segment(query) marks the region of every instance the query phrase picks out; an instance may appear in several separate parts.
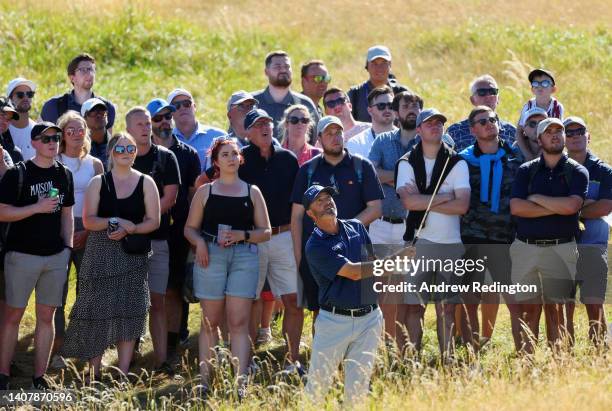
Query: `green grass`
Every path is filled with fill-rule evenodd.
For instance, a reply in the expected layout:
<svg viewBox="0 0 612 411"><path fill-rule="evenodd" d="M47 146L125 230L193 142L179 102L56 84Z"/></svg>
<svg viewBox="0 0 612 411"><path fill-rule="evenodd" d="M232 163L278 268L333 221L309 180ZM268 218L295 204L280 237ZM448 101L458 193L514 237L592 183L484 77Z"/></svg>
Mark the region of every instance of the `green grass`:
<svg viewBox="0 0 612 411"><path fill-rule="evenodd" d="M230 94L237 89L256 90L264 87L263 58L268 51L279 48L289 51L294 63L294 89L299 90L299 64L311 58L325 59L335 84L345 89L364 80L363 62L366 49L377 42L389 45L394 56L393 69L399 80L422 95L427 105L438 107L452 122L465 118L470 109L467 86L474 76L489 72L499 81L501 92L500 117L515 122L521 106L531 95L525 78L530 68L543 65L556 72L559 99L565 106L567 114L584 115L591 131L593 151L611 162L612 60L612 12L607 1L527 0L491 3L478 0L426 2L412 0L356 3L345 0L300 3L238 0L232 3L186 0L178 3L170 0L28 1L16 3L0 0L0 90L18 74L34 80L39 86L34 105L35 118L45 100L70 88L64 69L70 58L85 50L98 60L96 91L118 105L117 131L124 128L123 113L133 105L142 105L155 97L164 97L175 87L189 88L195 96L201 121L223 128L227 126L225 104ZM586 339L586 320L582 306L577 308L576 323L577 343L572 353L553 357L542 340L533 365L515 357L506 308L502 306L492 343L474 364L463 348L460 352L461 364L447 371L433 364L438 355L431 307L426 317L425 348L421 362L400 361L392 355L381 354L373 384L373 396L361 406L368 409L453 409L464 410L573 409L586 405L591 409L609 409L612 402L612 363L609 355L594 354ZM83 390L78 408L114 409L139 408L203 408L195 399L170 399L189 387L198 370L195 365L200 314L198 305L192 305L190 320L191 339L182 380L147 378L135 386L121 387L110 382L112 388L102 393ZM276 325L276 342L257 353L264 359L264 372L241 407L247 409L315 408L304 403L299 383L274 379L272 370L281 366L284 350ZM17 363L27 371L14 381L25 386L32 364L31 340L34 326L33 300L23 320ZM228 366L221 367L209 405L214 409L233 409L239 405L225 391L231 389L231 373ZM134 370L151 367L151 345L148 336L144 345L145 356ZM335 384L325 409L337 408L341 389ZM77 377L70 371L56 376L56 381L69 383ZM306 346L310 346L310 315L304 325ZM112 365L116 355L109 350L104 360ZM69 295L68 311L74 300L74 285ZM608 320L612 319L612 307L605 307Z"/></svg>

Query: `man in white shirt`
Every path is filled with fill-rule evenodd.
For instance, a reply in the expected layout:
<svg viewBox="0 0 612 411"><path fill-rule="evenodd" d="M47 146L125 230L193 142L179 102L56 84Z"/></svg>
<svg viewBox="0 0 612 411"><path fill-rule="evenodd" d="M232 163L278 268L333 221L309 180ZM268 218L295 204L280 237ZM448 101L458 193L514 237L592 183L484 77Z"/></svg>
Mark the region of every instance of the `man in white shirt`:
<svg viewBox="0 0 612 411"><path fill-rule="evenodd" d="M367 130L371 127L371 123L358 121L353 118L351 104L345 92L341 88L331 87L324 93L323 100L324 109L326 115L334 116L340 119L342 123L344 131L344 143L348 142L349 139L363 131ZM316 146L322 148L318 139L316 145Z"/></svg>
<svg viewBox="0 0 612 411"><path fill-rule="evenodd" d="M351 138L347 143L347 149L352 155L357 154L363 157L368 158L369 153L376 136L382 133L395 130L394 122L395 118L392 103L394 95L390 87L385 85L374 89L368 94L368 111L372 119L372 124L371 128L360 133Z"/></svg>
<svg viewBox="0 0 612 411"><path fill-rule="evenodd" d="M421 260L426 265L405 273L405 280L416 285L415 292L408 292L405 297L408 307L403 318L398 315L398 321L407 328L409 340L420 351L423 332L423 320L427 303L434 299L436 308L439 348L445 362L450 360L453 352L454 314L456 304L460 302L460 296L450 290L442 292L432 292L427 285L449 286L460 283L462 275L458 268L457 261L461 259L464 251L460 234L460 216L467 212L470 199L469 172L466 162L441 141L446 119L437 109L423 109L417 118L417 131L422 140L412 150L399 160L396 184L396 189L404 206L409 212L404 240L410 242L416 241L416 254L415 261ZM430 214L425 214L432 197ZM438 180L442 181L436 194L435 190ZM425 222L419 234L418 229L424 218ZM445 264L433 264L441 259ZM453 264L446 264L450 260Z"/></svg>
<svg viewBox="0 0 612 411"><path fill-rule="evenodd" d="M32 107L32 103L36 90L36 85L31 81L24 78L15 78L9 82L6 94L11 101L18 114L18 118L12 120L9 126L9 131L15 145L21 150L24 160L30 159L35 156L36 151L32 145L31 135L31 131L36 123L29 117L29 113Z"/></svg>

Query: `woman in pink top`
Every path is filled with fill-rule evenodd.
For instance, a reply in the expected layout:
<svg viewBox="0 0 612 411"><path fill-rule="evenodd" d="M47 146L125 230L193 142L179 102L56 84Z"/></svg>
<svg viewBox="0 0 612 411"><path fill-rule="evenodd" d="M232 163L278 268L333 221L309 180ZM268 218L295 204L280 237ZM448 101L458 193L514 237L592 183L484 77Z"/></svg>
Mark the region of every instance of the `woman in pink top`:
<svg viewBox="0 0 612 411"><path fill-rule="evenodd" d="M289 150L295 154L300 166L321 152L321 150L307 143L308 138L310 131L314 124L311 118L307 107L303 105L293 105L286 109L280 124L280 128L282 137L281 142L281 146Z"/></svg>

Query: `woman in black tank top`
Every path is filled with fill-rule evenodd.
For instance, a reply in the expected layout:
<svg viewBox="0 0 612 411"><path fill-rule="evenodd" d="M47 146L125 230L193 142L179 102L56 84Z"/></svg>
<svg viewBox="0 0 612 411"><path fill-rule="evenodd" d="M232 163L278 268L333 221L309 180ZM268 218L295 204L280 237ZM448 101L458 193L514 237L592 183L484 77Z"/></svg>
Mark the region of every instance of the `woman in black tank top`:
<svg viewBox="0 0 612 411"><path fill-rule="evenodd" d="M240 377L245 375L249 361L250 347L248 328L252 302L255 297L258 279L258 260L255 243L268 241L272 235L264 198L258 188L247 184L238 177L238 168L243 161L237 145L233 140L221 138L215 141L211 149L211 159L218 177L214 182L204 185L198 189L192 201L188 219L185 226L185 236L196 249L194 269L194 295L199 298L203 316L199 344L200 371L205 391L210 373L209 366L211 351L218 342L218 330L225 313L231 339L232 354L240 360L236 373ZM219 230L220 225L231 226L231 230Z"/></svg>

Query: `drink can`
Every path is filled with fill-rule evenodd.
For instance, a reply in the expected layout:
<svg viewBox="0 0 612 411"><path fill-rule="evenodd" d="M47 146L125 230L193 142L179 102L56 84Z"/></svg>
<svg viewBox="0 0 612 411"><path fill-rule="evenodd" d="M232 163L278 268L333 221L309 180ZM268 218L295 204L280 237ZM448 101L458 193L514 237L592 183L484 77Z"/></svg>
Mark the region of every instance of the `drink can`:
<svg viewBox="0 0 612 411"><path fill-rule="evenodd" d="M108 230L109 232L113 232L117 230L119 227L119 221L114 217L113 217L109 219L108 226Z"/></svg>
<svg viewBox="0 0 612 411"><path fill-rule="evenodd" d="M50 198L54 198L58 196L59 194L59 189L52 187L51 187L48 192L48 197Z"/></svg>

